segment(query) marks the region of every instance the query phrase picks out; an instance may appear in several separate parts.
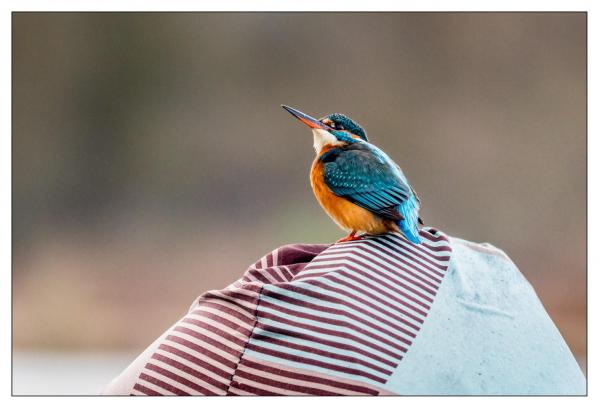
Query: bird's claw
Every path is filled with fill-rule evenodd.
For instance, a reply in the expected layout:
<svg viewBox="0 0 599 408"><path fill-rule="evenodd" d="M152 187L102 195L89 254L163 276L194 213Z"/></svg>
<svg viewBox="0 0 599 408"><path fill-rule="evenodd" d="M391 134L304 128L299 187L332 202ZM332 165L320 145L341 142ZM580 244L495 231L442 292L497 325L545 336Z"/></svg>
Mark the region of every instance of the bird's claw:
<svg viewBox="0 0 599 408"><path fill-rule="evenodd" d="M354 241L363 240L364 238L364 236L357 236L356 237L355 232L350 234L346 237L340 239L335 243L340 243Z"/></svg>

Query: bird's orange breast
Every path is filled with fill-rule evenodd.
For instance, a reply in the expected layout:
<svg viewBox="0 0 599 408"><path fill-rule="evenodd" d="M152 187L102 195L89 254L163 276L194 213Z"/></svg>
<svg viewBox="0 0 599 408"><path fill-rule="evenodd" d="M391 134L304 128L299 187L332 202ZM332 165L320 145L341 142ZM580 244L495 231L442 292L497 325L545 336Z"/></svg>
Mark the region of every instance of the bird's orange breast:
<svg viewBox="0 0 599 408"><path fill-rule="evenodd" d="M321 155L332 148L332 146L325 146L320 153L315 159L312 165L310 175L311 186L318 201L327 213L341 228L352 231L362 231L374 234L378 234L390 231L397 231L397 226L392 222L388 220L384 220L367 210L355 204L344 198L337 196L329 189L324 180L324 164L318 159Z"/></svg>

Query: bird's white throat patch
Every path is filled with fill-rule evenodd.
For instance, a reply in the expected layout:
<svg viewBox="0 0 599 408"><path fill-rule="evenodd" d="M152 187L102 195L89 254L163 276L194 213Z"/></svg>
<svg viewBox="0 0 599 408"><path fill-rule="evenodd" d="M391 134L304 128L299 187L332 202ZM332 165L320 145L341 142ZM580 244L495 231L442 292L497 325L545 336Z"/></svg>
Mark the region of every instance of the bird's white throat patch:
<svg viewBox="0 0 599 408"><path fill-rule="evenodd" d="M323 147L323 146L328 145L338 145L342 144L336 137L327 131L322 129L312 129L313 134L314 138L314 148L317 154L319 153Z"/></svg>

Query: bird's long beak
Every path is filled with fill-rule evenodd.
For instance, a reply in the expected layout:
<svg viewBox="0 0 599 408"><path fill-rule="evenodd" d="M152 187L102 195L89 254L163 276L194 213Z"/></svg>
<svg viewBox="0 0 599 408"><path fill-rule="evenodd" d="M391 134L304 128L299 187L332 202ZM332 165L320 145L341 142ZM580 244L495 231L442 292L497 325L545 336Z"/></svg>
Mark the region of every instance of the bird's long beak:
<svg viewBox="0 0 599 408"><path fill-rule="evenodd" d="M316 119L308 115L303 113L298 110L285 105L280 105L287 111L306 125L313 129L333 130L334 129Z"/></svg>

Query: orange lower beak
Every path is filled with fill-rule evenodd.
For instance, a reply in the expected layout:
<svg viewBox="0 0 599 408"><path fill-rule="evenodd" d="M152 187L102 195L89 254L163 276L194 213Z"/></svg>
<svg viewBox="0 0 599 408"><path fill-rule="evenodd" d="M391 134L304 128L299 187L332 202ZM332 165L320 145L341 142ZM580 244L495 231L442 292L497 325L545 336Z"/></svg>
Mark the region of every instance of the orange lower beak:
<svg viewBox="0 0 599 408"><path fill-rule="evenodd" d="M300 111L285 105L280 105L291 114L302 122L307 126L313 129L334 130L329 126L324 124L318 120L310 116L305 114Z"/></svg>

